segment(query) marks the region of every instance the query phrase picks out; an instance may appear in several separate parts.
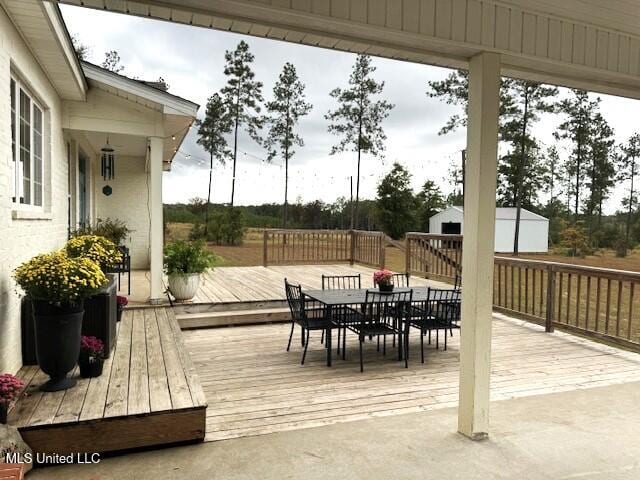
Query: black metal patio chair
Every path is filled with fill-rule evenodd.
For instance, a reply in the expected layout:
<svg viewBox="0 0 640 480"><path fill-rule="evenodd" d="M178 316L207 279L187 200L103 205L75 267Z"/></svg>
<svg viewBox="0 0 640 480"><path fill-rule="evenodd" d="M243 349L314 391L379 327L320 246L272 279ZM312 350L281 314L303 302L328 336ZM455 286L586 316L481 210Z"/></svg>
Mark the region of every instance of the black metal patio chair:
<svg viewBox="0 0 640 480"><path fill-rule="evenodd" d="M408 288L410 285L410 275L407 273L395 273L394 275L393 273L392 281L394 286L399 287Z"/></svg>
<svg viewBox="0 0 640 480"><path fill-rule="evenodd" d="M320 330L327 335L327 343L326 348L331 348L331 330L338 327L326 314L326 309L321 305L306 298L300 285L295 285L288 282L285 277L285 287L287 300L290 310L292 319L291 330L286 350L289 352L296 323L302 330L303 344L304 348L301 363L303 366L305 360L309 342L309 337L310 331L316 331Z"/></svg>
<svg viewBox="0 0 640 480"><path fill-rule="evenodd" d="M329 290L360 289L361 288L361 274L349 275L326 275L322 274L322 290ZM333 316L341 323L342 328L338 330L338 338L337 353L340 354L342 344L343 356L343 360L345 357L344 349L346 345L346 325L351 317L350 315L345 315L345 310L338 310L333 312ZM324 342L324 333L321 338L321 342Z"/></svg>
<svg viewBox="0 0 640 480"><path fill-rule="evenodd" d="M121 261L117 264L109 268L109 273L113 273L117 274L118 290L121 290L121 275L126 273L127 277L127 289L128 295L131 295L131 258L129 248L125 246L119 246L117 247L121 254Z"/></svg>
<svg viewBox="0 0 640 480"><path fill-rule="evenodd" d="M427 288L429 300L412 305L410 315L407 317L405 331L405 355L408 355L408 347L410 328L413 327L420 330L421 357L421 362L424 363L424 337L427 332L429 335L429 344L431 340L431 332L436 330L436 348L439 348L439 331L444 329L444 349L447 350L447 330L452 334L453 329L460 329L460 299L456 291L449 289L441 289Z"/></svg>
<svg viewBox="0 0 640 480"><path fill-rule="evenodd" d="M387 335L402 336L402 329L408 317L412 300L413 290L388 293L382 293L376 290L367 290L362 312L353 311L353 315L357 321L351 322L347 328L357 334L359 339L360 372L363 372L363 345L365 338L373 336L386 338ZM399 359L402 355L401 342L399 342ZM409 366L405 355L405 367Z"/></svg>

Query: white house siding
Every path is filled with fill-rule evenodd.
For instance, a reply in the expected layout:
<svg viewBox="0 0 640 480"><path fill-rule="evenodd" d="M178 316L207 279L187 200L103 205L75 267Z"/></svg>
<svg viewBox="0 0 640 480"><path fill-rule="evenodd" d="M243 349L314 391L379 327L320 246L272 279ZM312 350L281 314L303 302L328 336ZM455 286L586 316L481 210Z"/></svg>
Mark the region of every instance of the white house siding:
<svg viewBox="0 0 640 480"><path fill-rule="evenodd" d="M108 217L123 220L128 226L133 231L125 244L130 248L133 269L149 269L149 239L150 217L148 198L148 189L147 174L145 166L145 157L133 157L117 156L115 169L116 173L114 179L106 181L100 176L99 162L94 168L96 191L95 195L96 203L96 217L104 219ZM111 196L106 196L101 192L105 185L111 186L113 191Z"/></svg>
<svg viewBox="0 0 640 480"><path fill-rule="evenodd" d="M66 146L61 127L61 100L4 11L0 8L0 302L0 372L16 372L21 365L20 302L11 274L14 268L34 255L60 247L66 241L67 229L67 171ZM12 195L11 146L9 87L11 70L18 75L29 87L45 107L44 166L44 207L46 219L13 219Z"/></svg>

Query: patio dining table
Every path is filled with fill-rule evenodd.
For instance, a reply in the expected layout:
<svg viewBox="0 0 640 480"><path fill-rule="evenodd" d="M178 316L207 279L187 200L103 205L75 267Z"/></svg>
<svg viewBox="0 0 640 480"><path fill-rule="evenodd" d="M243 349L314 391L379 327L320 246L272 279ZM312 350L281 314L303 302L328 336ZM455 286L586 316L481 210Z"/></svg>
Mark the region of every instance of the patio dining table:
<svg viewBox="0 0 640 480"><path fill-rule="evenodd" d="M327 309L327 315L331 317L334 309L356 305L362 305L366 303L367 291L378 291L374 289L332 289L330 290L308 290L304 291L304 295L311 300L316 301L324 305ZM412 303L424 303L436 300L436 296L426 287L403 287L394 289L394 293L401 292L408 292L413 289L412 299ZM452 287L450 290L451 294L446 296L446 300L456 300L461 298L461 291ZM331 367L331 348L327 348L327 365ZM384 303L383 296L378 303Z"/></svg>

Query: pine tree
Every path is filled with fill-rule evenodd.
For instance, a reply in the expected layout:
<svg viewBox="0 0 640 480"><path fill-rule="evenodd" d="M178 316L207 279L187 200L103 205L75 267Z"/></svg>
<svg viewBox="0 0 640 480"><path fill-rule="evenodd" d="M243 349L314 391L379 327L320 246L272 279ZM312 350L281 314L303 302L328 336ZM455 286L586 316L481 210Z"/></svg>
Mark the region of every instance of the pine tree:
<svg viewBox="0 0 640 480"><path fill-rule="evenodd" d="M329 93L339 104L337 109L328 113L325 117L330 123L327 131L341 137L340 142L332 147L331 154L347 151L357 152L357 172L355 205L351 220L351 229L354 229L354 217L358 219L358 207L359 199L361 154L369 154L375 157L382 156L385 149L386 136L382 127L382 122L389 114L394 105L384 100L375 99L384 90L384 82L377 82L372 76L376 69L371 64L371 57L362 54L357 57L346 89L337 88Z"/></svg>
<svg viewBox="0 0 640 480"><path fill-rule="evenodd" d="M623 201L623 206L627 206L627 215L625 229L626 248L630 247L630 233L634 212L638 206L638 200L635 188L635 178L638 173L638 166L637 161L640 156L640 133L635 133L628 139L626 143L621 145L619 149L619 154L617 158L618 169L618 181L624 182L629 180L629 194Z"/></svg>
<svg viewBox="0 0 640 480"><path fill-rule="evenodd" d="M395 239L399 239L409 230L414 223L415 200L411 186L411 175L403 166L398 163L394 163L391 172L386 175L381 181L377 189L378 196L376 200L376 216L384 232Z"/></svg>
<svg viewBox="0 0 640 480"><path fill-rule="evenodd" d="M571 180L570 187L567 194L574 199L573 213L576 221L580 211L580 200L587 173L589 152L589 145L591 134L591 123L600 100L591 101L586 91L573 89L571 98L565 99L560 103L559 112L565 115L565 119L554 133L555 139L567 139L572 144L572 152L566 163L566 169Z"/></svg>
<svg viewBox="0 0 640 480"><path fill-rule="evenodd" d="M604 202L608 197L610 191L614 184L615 170L613 161L614 133L608 123L600 113L596 112L593 117L591 123L589 142L589 165L586 185L590 191L585 206L586 213L589 218L589 233L592 237L595 230L600 229Z"/></svg>
<svg viewBox="0 0 640 480"><path fill-rule="evenodd" d="M101 66L106 69L111 71L115 73L119 73L125 68L121 63L121 58L116 50L112 50L105 53L105 58Z"/></svg>
<svg viewBox="0 0 640 480"><path fill-rule="evenodd" d="M268 160L272 161L279 153L283 159L285 166L285 184L283 218L283 228L287 228L289 161L295 153L293 146L304 146L303 139L296 132L296 127L300 118L308 114L312 110L312 105L306 102L304 93L305 85L299 80L295 67L290 63L286 63L273 89L273 100L265 104L270 115L265 119L270 128L264 144L269 152Z"/></svg>
<svg viewBox="0 0 640 480"><path fill-rule="evenodd" d="M226 140L225 135L231 132L231 122L225 104L219 95L215 93L208 99L204 119L197 121L198 131L197 130L198 138L197 143L203 147L210 155L209 183L205 217L204 233L206 238L208 232L209 214L209 209L211 198L213 168L215 159L223 165L229 159L231 154Z"/></svg>
<svg viewBox="0 0 640 480"><path fill-rule="evenodd" d="M507 118L502 129L502 140L511 143L511 149L510 153L502 157L499 172L505 190L510 192L510 196L516 208L516 213L514 239L514 254L517 255L519 250L519 234L521 211L523 202L530 203L529 199L536 196L538 191L542 188L542 175L545 169L538 156L538 142L532 134L531 129L540 118L540 113L550 113L554 111L554 104L549 100L557 96L559 89L534 82L522 80L505 80L505 89L509 99L505 104L505 110L502 115Z"/></svg>
<svg viewBox="0 0 640 480"><path fill-rule="evenodd" d="M224 73L228 78L227 85L221 89L222 96L233 125L234 136L233 157L233 167L232 188L230 206L233 207L234 203L239 128L244 126L252 139L257 142L262 142L259 133L263 125L263 120L260 115L262 98L262 82L256 81L254 72L250 69L255 57L249 50L249 45L241 40L234 51L225 51L225 64Z"/></svg>
<svg viewBox="0 0 640 480"><path fill-rule="evenodd" d="M429 232L429 221L432 216L443 210L446 206L445 198L444 197L439 186L433 180L426 180L417 196L417 200L419 204L419 226L421 232Z"/></svg>

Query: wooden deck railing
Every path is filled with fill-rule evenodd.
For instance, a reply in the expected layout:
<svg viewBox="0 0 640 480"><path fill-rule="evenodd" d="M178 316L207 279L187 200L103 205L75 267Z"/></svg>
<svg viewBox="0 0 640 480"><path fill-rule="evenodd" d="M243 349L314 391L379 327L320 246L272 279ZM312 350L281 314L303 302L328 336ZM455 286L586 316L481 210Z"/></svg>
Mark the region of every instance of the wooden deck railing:
<svg viewBox="0 0 640 480"><path fill-rule="evenodd" d="M326 263L358 263L383 268L385 259L384 250L385 245L383 232L332 230L302 230L280 229L265 229L263 236L263 265L311 264Z"/></svg>
<svg viewBox="0 0 640 480"><path fill-rule="evenodd" d="M567 264L507 257L494 257L494 286L493 299L494 309L543 325L549 333L556 327L640 352L640 306L637 292L640 288L640 273ZM406 235L406 271L414 275L451 281L461 269L462 249L462 236L411 233Z"/></svg>
<svg viewBox="0 0 640 480"><path fill-rule="evenodd" d="M456 274L461 270L462 252L462 235L454 235L432 234L411 232L406 234L405 240L406 244L405 250L406 272L414 275L445 280L454 280Z"/></svg>

